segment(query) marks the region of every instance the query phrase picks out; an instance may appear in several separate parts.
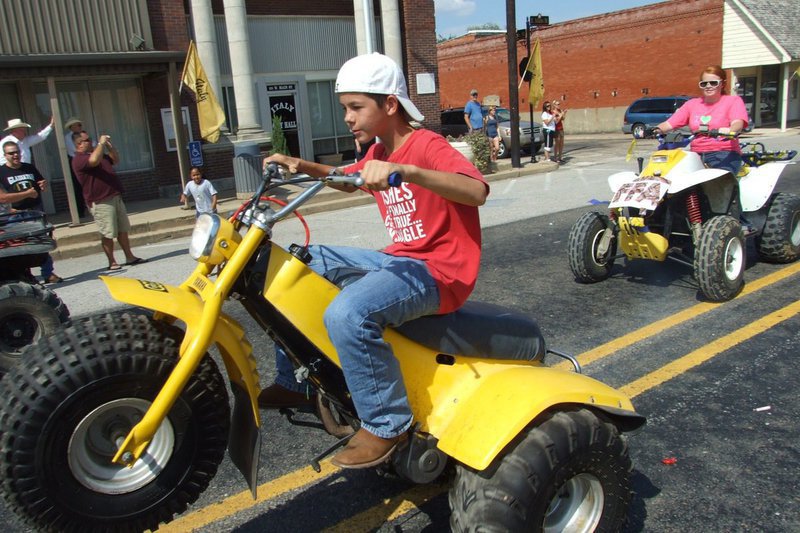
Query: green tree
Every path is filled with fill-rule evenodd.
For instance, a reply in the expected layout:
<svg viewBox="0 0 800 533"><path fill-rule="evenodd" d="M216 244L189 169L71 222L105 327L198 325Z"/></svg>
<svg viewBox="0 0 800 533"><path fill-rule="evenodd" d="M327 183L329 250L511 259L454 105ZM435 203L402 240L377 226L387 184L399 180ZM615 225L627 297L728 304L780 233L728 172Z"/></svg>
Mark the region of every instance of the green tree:
<svg viewBox="0 0 800 533"><path fill-rule="evenodd" d="M276 115L273 116L272 123L272 148L269 154L277 154L290 155L286 141L286 139L282 129L280 116Z"/></svg>

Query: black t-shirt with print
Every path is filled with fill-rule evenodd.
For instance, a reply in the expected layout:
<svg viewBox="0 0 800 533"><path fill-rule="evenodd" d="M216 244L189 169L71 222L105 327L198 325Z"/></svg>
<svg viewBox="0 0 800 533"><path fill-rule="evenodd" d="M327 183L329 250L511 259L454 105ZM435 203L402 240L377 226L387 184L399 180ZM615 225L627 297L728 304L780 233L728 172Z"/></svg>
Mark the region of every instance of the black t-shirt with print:
<svg viewBox="0 0 800 533"><path fill-rule="evenodd" d="M20 167L15 169L5 165L0 165L0 184L7 193L15 193L24 191L32 187L41 193L40 187L37 182L44 179L34 165L27 163L21 163ZM33 198L26 198L12 204L13 208L20 210L31 209L40 209L42 205L41 196Z"/></svg>

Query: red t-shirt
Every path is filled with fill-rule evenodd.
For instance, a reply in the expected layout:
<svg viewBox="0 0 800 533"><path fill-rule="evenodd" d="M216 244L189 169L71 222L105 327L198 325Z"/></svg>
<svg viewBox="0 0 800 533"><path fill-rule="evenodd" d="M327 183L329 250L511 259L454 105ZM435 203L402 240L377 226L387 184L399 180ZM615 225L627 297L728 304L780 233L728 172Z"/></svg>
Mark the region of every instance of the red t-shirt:
<svg viewBox="0 0 800 533"><path fill-rule="evenodd" d="M479 269L481 245L481 233L478 208L450 201L423 187L404 182L401 186L384 191L370 191L376 199L380 212L393 243L383 250L387 254L424 260L437 285L440 296L440 315L456 310L465 302L474 287ZM384 156L384 144L376 143L362 160L344 169L348 173L359 171L371 159L414 165L421 168L458 173L485 183L483 176L462 154L450 146L443 137L429 130L421 129L413 132L403 145L388 157Z"/></svg>
<svg viewBox="0 0 800 533"><path fill-rule="evenodd" d="M81 186L86 204L91 207L95 203L117 196L123 192L123 186L113 168L113 164L108 155L104 155L99 165L93 167L89 165L90 152L76 152L72 162L72 167Z"/></svg>

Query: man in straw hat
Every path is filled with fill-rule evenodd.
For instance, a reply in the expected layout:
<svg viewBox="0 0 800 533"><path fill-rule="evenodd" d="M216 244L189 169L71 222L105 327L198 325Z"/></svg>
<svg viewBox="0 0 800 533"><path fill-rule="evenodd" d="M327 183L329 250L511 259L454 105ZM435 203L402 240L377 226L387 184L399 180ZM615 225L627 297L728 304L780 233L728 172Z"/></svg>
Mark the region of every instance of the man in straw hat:
<svg viewBox="0 0 800 533"><path fill-rule="evenodd" d="M21 159L21 163L31 163L31 153L30 148L44 141L50 134L53 128L54 120L51 116L50 123L36 134L32 135L28 135L31 125L18 118L10 119L7 124L7 126L3 131L8 134L0 141L0 146L9 141L15 142L20 147Z"/></svg>
<svg viewBox="0 0 800 533"><path fill-rule="evenodd" d="M81 185L72 167L72 161L75 154L75 145L73 139L73 134L81 132L83 128L81 119L75 117L71 117L66 120L65 127L66 131L64 135L64 140L68 158L77 208L80 218L86 217L86 206Z"/></svg>

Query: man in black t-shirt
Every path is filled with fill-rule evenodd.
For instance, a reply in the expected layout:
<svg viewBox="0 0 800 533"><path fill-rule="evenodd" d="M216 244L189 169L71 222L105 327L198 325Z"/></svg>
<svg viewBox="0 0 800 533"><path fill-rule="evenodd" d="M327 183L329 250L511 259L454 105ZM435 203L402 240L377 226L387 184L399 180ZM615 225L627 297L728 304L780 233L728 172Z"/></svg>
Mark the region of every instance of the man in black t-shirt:
<svg viewBox="0 0 800 533"><path fill-rule="evenodd" d="M20 162L20 150L17 144L11 141L6 141L3 145L5 164L0 166L0 204L9 204L12 211L37 210L42 212L43 208L41 194L46 188L47 182L33 164ZM48 253L41 267L41 274L45 283L57 283L63 280L54 273L52 257Z"/></svg>

